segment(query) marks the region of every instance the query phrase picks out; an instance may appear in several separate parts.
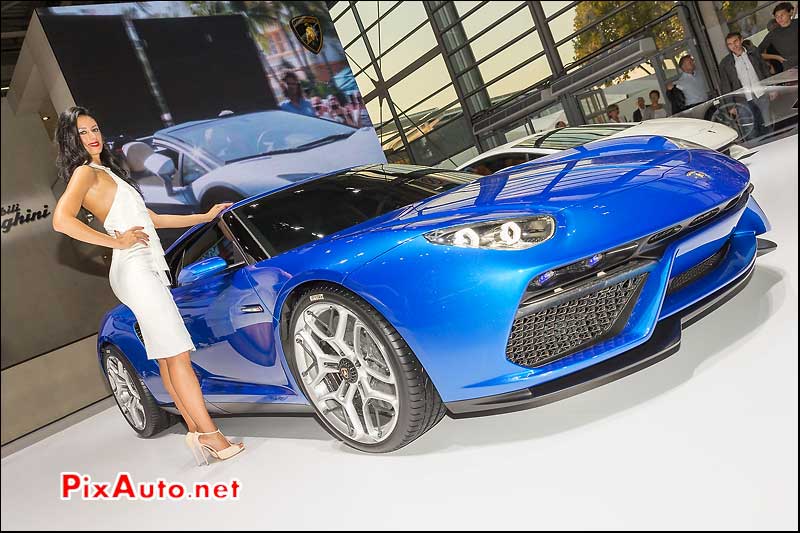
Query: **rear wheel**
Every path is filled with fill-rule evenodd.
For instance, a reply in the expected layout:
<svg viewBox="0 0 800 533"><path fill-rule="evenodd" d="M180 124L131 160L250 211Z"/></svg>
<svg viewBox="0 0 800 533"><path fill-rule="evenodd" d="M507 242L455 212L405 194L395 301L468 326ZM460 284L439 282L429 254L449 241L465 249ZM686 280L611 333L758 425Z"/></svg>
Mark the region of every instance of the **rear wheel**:
<svg viewBox="0 0 800 533"><path fill-rule="evenodd" d="M443 402L421 364L397 331L376 311L364 301L339 286L326 284L312 288L301 295L292 310L284 343L287 360L295 378L314 407L320 421L335 437L352 447L366 452L381 453L397 450L418 438L439 421L446 414Z"/></svg>
<svg viewBox="0 0 800 533"><path fill-rule="evenodd" d="M177 417L161 409L139 375L125 356L115 346L106 346L103 350L102 362L104 371L119 409L130 426L140 435L147 438L154 436L172 425L176 422Z"/></svg>

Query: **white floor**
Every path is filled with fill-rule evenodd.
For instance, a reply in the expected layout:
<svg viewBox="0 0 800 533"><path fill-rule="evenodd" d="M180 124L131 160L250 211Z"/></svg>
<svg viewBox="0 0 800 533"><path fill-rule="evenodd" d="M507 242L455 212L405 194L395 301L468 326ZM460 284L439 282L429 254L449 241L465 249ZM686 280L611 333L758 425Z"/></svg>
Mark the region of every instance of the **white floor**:
<svg viewBox="0 0 800 533"><path fill-rule="evenodd" d="M729 303L685 331L681 351L661 363L616 382L548 406L507 415L465 420L444 419L436 428L405 449L387 456L367 456L350 450L330 438L312 418L244 418L219 420L223 432L246 439L248 450L229 462L196 468L177 427L153 440L137 439L114 407L2 459L2 529L11 529L473 529L798 529L798 312L798 142L796 134L761 148L749 161L758 201L772 220L774 230L766 236L779 243L778 250L760 259L751 283ZM61 470L88 474L96 481L112 481L119 471L130 471L133 481L241 481L241 500L224 502L62 501L58 498L58 477Z"/></svg>

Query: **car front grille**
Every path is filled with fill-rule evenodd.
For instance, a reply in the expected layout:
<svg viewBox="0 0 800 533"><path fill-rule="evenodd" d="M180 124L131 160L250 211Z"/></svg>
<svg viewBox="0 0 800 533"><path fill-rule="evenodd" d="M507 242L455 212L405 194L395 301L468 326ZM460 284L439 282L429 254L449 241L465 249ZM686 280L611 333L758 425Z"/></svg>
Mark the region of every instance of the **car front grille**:
<svg viewBox="0 0 800 533"><path fill-rule="evenodd" d="M590 345L611 337L620 332L626 324L647 274L643 273L581 296L560 298L551 305L517 318L513 323L506 350L507 359L516 364L527 367L537 367L574 353Z"/></svg>
<svg viewBox="0 0 800 533"><path fill-rule="evenodd" d="M134 329L136 334L140 341L144 344L144 341L139 324L136 321L134 324Z"/></svg>
<svg viewBox="0 0 800 533"><path fill-rule="evenodd" d="M667 292L668 295L677 291L687 286L703 277L718 267L723 260L727 252L729 245L726 243L723 247L710 257L671 279L668 285Z"/></svg>

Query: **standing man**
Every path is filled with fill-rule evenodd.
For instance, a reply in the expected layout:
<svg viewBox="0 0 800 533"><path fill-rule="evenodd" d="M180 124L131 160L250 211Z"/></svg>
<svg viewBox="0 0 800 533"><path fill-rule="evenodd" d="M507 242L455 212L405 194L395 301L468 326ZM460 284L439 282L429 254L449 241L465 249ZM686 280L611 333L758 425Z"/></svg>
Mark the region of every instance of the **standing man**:
<svg viewBox="0 0 800 533"><path fill-rule="evenodd" d="M795 8L790 2L779 2L772 11L776 24L775 28L770 31L760 44L758 48L762 58L766 60L779 61L782 65L784 70L798 65L798 21L791 19ZM778 54L766 53L770 45Z"/></svg>
<svg viewBox="0 0 800 533"><path fill-rule="evenodd" d="M769 68L756 47L744 46L740 32L731 32L726 37L726 45L731 53L722 59L719 65L721 87L723 95L744 88L744 96L748 105L755 115L756 128L758 133L763 133L769 114L769 103L766 90L759 81L769 76ZM734 105L729 108L732 115L737 116L736 106Z"/></svg>
<svg viewBox="0 0 800 533"><path fill-rule="evenodd" d="M646 109L644 97L637 97L637 109L633 113L633 122L639 122L643 121L645 109Z"/></svg>
<svg viewBox="0 0 800 533"><path fill-rule="evenodd" d="M675 82L667 84L667 89L672 90L675 86L683 92L684 100L684 108L688 108L707 101L709 96L709 90L703 75L696 70L696 66L693 57L687 54L680 58L678 66L682 73ZM673 110L674 113L681 110Z"/></svg>
<svg viewBox="0 0 800 533"><path fill-rule="evenodd" d="M303 90L298 77L294 72L289 70L284 73L281 82L282 90L287 99L278 105L282 110L314 117L316 114L314 109L309 100L304 97Z"/></svg>

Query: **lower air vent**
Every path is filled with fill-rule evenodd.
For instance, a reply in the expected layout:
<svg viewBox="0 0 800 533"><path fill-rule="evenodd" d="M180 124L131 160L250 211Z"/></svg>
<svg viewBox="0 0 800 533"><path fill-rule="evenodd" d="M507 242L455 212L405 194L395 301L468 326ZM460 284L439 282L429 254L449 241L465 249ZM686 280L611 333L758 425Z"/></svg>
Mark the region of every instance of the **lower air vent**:
<svg viewBox="0 0 800 533"><path fill-rule="evenodd" d="M514 321L506 350L506 358L513 363L527 367L537 367L564 357L617 334L623 329L637 300L639 291L647 275L641 274L585 295L568 299L562 299L545 308L519 318Z"/></svg>
<svg viewBox="0 0 800 533"><path fill-rule="evenodd" d="M144 341L139 324L136 321L134 324L134 329L136 334L140 341L144 344Z"/></svg>
<svg viewBox="0 0 800 533"><path fill-rule="evenodd" d="M710 257L671 279L668 286L667 294L673 293L687 286L703 277L718 267L726 255L729 245L727 242L723 247Z"/></svg>

